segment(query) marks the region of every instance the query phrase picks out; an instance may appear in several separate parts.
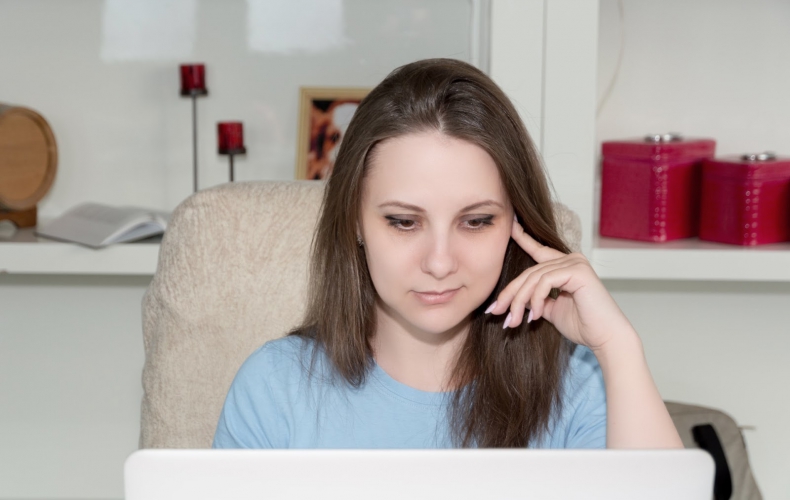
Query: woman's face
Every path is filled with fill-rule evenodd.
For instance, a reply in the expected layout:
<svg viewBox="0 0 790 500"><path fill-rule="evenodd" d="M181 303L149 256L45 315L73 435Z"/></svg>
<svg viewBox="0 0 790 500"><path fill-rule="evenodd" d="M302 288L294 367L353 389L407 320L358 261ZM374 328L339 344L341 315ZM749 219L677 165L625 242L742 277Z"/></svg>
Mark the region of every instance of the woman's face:
<svg viewBox="0 0 790 500"><path fill-rule="evenodd" d="M387 316L408 330L420 334L442 334L460 325L492 292L499 278L512 226L513 210L500 179L494 160L479 146L434 131L397 137L378 144L370 169L364 180L360 231L373 284L378 294L377 313Z"/></svg>

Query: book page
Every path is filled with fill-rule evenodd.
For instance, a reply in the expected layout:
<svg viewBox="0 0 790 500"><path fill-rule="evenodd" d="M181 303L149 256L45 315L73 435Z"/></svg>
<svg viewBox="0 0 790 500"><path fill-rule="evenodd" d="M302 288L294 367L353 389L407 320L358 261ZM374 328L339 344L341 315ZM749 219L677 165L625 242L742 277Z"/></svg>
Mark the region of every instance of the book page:
<svg viewBox="0 0 790 500"><path fill-rule="evenodd" d="M37 230L37 234L55 239L80 243L94 248L98 248L117 241L128 241L136 236L144 237L163 232L166 227L156 221L149 210L137 207L116 207L94 203L84 203L76 206ZM148 224L147 228L130 236L125 234L139 226Z"/></svg>
<svg viewBox="0 0 790 500"><path fill-rule="evenodd" d="M142 207L132 206L124 206L119 208L130 213L145 213L150 215L152 220L156 220L163 225L163 229L165 229L170 220L172 214L169 212L154 210Z"/></svg>

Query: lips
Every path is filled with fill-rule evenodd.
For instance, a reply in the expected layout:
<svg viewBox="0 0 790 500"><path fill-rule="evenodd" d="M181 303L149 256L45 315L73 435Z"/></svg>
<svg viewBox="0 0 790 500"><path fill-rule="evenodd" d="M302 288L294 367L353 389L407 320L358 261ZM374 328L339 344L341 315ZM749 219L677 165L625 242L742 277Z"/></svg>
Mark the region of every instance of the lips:
<svg viewBox="0 0 790 500"><path fill-rule="evenodd" d="M435 305L449 302L456 294L460 289L460 287L455 289L440 291L414 292L415 294L421 302L427 305Z"/></svg>

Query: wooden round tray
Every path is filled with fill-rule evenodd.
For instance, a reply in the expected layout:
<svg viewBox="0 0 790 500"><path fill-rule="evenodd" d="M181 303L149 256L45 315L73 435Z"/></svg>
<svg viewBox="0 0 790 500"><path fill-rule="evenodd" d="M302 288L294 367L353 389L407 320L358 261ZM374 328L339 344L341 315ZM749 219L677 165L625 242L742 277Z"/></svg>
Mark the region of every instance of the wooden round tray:
<svg viewBox="0 0 790 500"><path fill-rule="evenodd" d="M57 147L54 135L46 120L36 112L27 108L0 104L0 209L23 210L35 207L48 191L53 183L57 168Z"/></svg>

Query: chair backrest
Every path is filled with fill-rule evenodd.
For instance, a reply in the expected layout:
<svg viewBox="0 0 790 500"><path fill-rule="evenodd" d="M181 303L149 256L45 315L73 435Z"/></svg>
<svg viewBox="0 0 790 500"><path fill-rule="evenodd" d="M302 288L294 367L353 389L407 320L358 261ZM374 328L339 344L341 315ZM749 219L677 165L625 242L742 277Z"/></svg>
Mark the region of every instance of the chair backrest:
<svg viewBox="0 0 790 500"><path fill-rule="evenodd" d="M210 448L226 393L239 366L252 351L267 341L281 336L300 323L304 312L310 247L325 184L318 181L269 182L258 181L226 184L198 192L185 200L175 210L161 245L157 270L143 300L143 328L146 359L144 369L140 448ZM566 244L578 251L581 232L578 216L562 205L556 204L557 219Z"/></svg>

